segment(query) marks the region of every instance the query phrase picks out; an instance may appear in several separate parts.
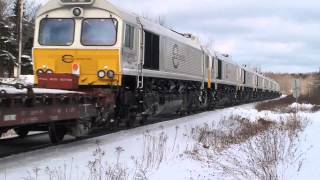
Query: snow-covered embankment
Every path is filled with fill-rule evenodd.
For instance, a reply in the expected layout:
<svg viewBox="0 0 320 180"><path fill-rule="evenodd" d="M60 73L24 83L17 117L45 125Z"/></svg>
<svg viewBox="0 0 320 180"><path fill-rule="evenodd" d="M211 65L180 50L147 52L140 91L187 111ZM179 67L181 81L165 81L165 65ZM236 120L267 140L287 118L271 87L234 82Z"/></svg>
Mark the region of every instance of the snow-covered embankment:
<svg viewBox="0 0 320 180"><path fill-rule="evenodd" d="M293 159L284 159L274 162L264 162L266 166L270 166L267 173L281 175L290 178L309 177L307 178L318 177L319 172L310 170L314 156L309 158L309 154L317 155L311 145L315 143L313 135L320 130L320 123L315 120L320 117L320 113L312 113L308 111L300 112L298 116L288 113L265 111L258 112L252 104L203 113L167 122L160 123L120 132L93 139L81 141L67 145L59 146L15 156L0 160L0 178L4 177L8 180L13 180L25 178L74 180L95 178L112 179L150 179L154 180L171 179L233 179L237 177L243 179L247 178L256 179L253 175L256 170L248 171L250 163L249 159L262 160L269 157L262 154L253 154L255 149L265 152L257 145L266 144L271 146L260 146L267 148L280 148L283 155L276 157L283 158L293 157ZM290 133L296 131L279 131L278 126L271 131L272 124L277 123L282 129L281 123L289 118L298 118L307 124L307 119L311 121L303 135L307 135L308 141L301 143L301 132L297 132L297 140L289 141ZM277 146L272 145L268 140L273 138L278 142ZM233 166L238 161L239 165ZM303 161L306 156L307 160Z"/></svg>

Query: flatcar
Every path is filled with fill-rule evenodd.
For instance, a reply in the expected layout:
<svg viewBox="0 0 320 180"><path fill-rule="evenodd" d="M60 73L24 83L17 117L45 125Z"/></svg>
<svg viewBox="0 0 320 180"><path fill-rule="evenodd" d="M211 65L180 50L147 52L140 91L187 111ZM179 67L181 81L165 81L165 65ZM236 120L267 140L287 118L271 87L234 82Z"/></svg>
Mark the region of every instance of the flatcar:
<svg viewBox="0 0 320 180"><path fill-rule="evenodd" d="M279 84L248 68L237 64L231 60L230 56L207 50L196 37L190 34L179 33L134 14L124 11L105 0L51 0L40 9L36 17L33 56L35 77L35 86L41 88L71 90L85 93L93 97L98 97L94 103L94 109L91 113L90 118L78 118L75 127L87 129L113 123L116 127L121 123L131 126L136 122L144 123L149 117L170 113L184 114L202 110L208 110L220 105L237 104L272 98L279 96ZM70 125L70 121L57 120L49 125L54 127L56 123L68 129L75 129ZM75 132L84 132L81 129ZM32 125L27 126L32 130ZM60 133L58 137L63 137Z"/></svg>

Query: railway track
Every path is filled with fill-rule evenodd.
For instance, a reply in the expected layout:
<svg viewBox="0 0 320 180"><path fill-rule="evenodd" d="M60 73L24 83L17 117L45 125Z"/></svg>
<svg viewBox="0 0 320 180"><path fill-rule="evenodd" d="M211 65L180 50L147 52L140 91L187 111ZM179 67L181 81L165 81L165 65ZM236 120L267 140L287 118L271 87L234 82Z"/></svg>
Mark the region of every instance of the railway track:
<svg viewBox="0 0 320 180"><path fill-rule="evenodd" d="M25 138L21 138L17 137L8 139L0 139L0 158L4 158L10 156L24 153L42 149L55 146L67 144L87 139L94 138L121 131L123 131L132 129L142 126L137 123L132 127L128 129L124 123L116 129L104 129L94 130L90 135L84 136L80 138L75 138L70 136L66 136L65 140L55 144L51 143L48 133L43 133L30 135ZM203 111L198 111L200 112L195 112L191 114L181 115L173 114L169 114L151 118L146 122L145 121L144 125L149 125L172 120L202 113ZM213 111L226 108L239 106L247 103L242 104L232 105L221 106L217 106ZM255 101L246 104L249 104L258 102L260 101ZM270 101L269 99L264 101Z"/></svg>
<svg viewBox="0 0 320 180"><path fill-rule="evenodd" d="M64 141L54 144L51 143L48 133L43 133L30 135L25 138L21 138L17 137L5 139L0 139L0 158L4 158L10 156L24 153L42 149L54 146L62 145L71 143L82 140L98 137L114 133L119 131L130 130L130 129L140 127L137 123L131 128L127 128L123 123L119 128L111 130L109 129L105 129L95 130L92 134L79 138L75 138L70 136L66 136ZM182 116L174 114L166 115L154 118L150 118L144 125L156 124L156 123L168 121L187 116L187 115ZM197 114L202 112L197 112Z"/></svg>
<svg viewBox="0 0 320 180"><path fill-rule="evenodd" d="M0 158L4 158L10 156L24 153L42 149L54 146L62 145L71 143L76 142L82 140L98 137L114 133L119 131L130 130L130 129L140 127L140 125L136 124L131 128L127 128L124 123L119 128L111 130L109 129L105 129L95 130L92 134L79 138L75 138L70 136L66 136L65 140L61 142L54 144L51 143L48 133L43 133L30 135L25 138L20 138L18 137L6 139L0 139ZM191 114L187 115L168 114L148 119L149 120L143 124L145 125L149 125L181 118L189 116ZM215 110L226 108L233 106L219 106ZM192 115L198 114L204 111L194 112Z"/></svg>
<svg viewBox="0 0 320 180"><path fill-rule="evenodd" d="M34 94L34 90L27 88L27 94L31 95L26 98L21 94L14 94L11 98L2 100L3 102L7 102L8 105L15 105L8 108L5 103L1 105L6 111L2 112L3 118L2 126L3 124L6 131L12 128L19 127L18 124L9 124L20 122L23 124L29 121L32 122L37 118L39 125L36 129L45 126L39 122L52 122L58 119L62 120L63 118L70 119L79 119L79 116L84 109L90 115L85 117L91 118L96 116L91 116L90 113L97 115L96 111L89 111L87 106L80 106L81 102L78 97L81 97L84 102L90 102L91 106L90 107L94 109L92 105L94 99L90 98L92 96L87 96L82 94L78 94L74 92L65 94L63 93L59 95L55 94ZM20 138L5 139L0 140L0 158L32 151L58 145L66 144L78 141L83 139L87 139L101 136L119 131L126 130L128 126L127 122L120 121L120 126L110 131L110 125L108 129L99 128L98 130L92 129L92 133L86 136L79 136L82 138L75 138L69 137L63 141L55 141L59 143L52 144L52 134L48 133L32 135L22 139ZM148 125L171 120L187 116L191 114L196 114L207 110L206 108L186 115L185 112L177 112L177 114L169 113L171 114L164 114L148 118L148 120L143 124ZM229 103L221 105L219 103L215 105L215 110L238 105ZM129 126L134 128L139 126L138 121L134 120L133 126ZM34 105L29 107L23 107L30 101ZM254 101L240 103L243 104L259 101L257 99ZM52 102L52 105L48 106L48 102ZM26 87L21 87L17 89L22 89ZM61 110L64 106L66 108ZM34 89L40 91L40 89ZM74 104L69 102L75 102ZM0 118L1 116L1 110L0 112ZM15 121L19 119L21 121ZM0 132L1 134L1 127Z"/></svg>

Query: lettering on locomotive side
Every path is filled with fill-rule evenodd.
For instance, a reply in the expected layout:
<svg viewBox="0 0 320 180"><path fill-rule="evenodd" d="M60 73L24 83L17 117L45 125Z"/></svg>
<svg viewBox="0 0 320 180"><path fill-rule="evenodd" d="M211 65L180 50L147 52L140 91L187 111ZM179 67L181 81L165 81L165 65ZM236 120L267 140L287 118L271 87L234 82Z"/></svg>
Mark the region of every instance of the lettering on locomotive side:
<svg viewBox="0 0 320 180"><path fill-rule="evenodd" d="M32 110L34 111L30 111L29 115L31 116L35 116L42 115L44 113L43 110Z"/></svg>
<svg viewBox="0 0 320 180"><path fill-rule="evenodd" d="M179 67L178 56L178 45L176 44L173 46L172 55L173 53L172 60L174 68L178 69L177 68Z"/></svg>
<svg viewBox="0 0 320 180"><path fill-rule="evenodd" d="M15 114L11 115L4 115L4 121L16 121L16 119L17 119Z"/></svg>
<svg viewBox="0 0 320 180"><path fill-rule="evenodd" d="M59 116L55 115L51 116L49 116L49 119L53 121L55 121L59 120Z"/></svg>
<svg viewBox="0 0 320 180"><path fill-rule="evenodd" d="M62 56L62 61L66 63L70 63L74 62L74 57L71 55L66 55Z"/></svg>
<svg viewBox="0 0 320 180"><path fill-rule="evenodd" d="M60 78L60 81L63 82L72 82L72 79L70 78Z"/></svg>
<svg viewBox="0 0 320 180"><path fill-rule="evenodd" d="M185 56L179 53L179 46L176 44L175 43L172 49L172 59L173 67L176 69L178 69L180 65L181 61L185 61Z"/></svg>
<svg viewBox="0 0 320 180"><path fill-rule="evenodd" d="M65 55L61 57L61 60L66 63L73 63L75 61L83 61L88 60L86 61L91 60L93 59L89 58L85 58L81 57L78 58L71 55Z"/></svg>
<svg viewBox="0 0 320 180"><path fill-rule="evenodd" d="M32 116L30 117L25 119L25 122L32 123L40 121L40 118L37 116Z"/></svg>

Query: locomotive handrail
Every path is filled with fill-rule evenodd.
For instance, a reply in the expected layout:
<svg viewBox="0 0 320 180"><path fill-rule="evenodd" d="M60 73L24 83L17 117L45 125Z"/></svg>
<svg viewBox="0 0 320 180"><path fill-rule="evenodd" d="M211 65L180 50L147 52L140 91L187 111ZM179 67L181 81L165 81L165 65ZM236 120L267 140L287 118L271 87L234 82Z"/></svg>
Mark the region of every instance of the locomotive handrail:
<svg viewBox="0 0 320 180"><path fill-rule="evenodd" d="M142 89L144 85L143 74L144 57L144 27L139 17L137 17L137 23L140 24L141 28L140 32L141 30L139 41L139 49L138 61L138 66L137 83L137 89Z"/></svg>

